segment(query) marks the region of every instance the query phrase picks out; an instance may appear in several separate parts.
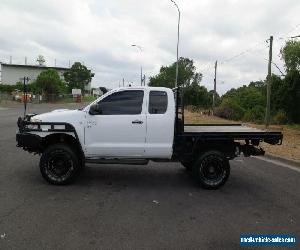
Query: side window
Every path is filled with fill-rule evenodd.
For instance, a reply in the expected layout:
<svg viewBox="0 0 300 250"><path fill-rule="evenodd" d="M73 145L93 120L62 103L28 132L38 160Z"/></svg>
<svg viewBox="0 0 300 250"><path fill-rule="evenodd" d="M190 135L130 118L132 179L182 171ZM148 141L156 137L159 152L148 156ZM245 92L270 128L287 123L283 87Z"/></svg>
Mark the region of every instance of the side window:
<svg viewBox="0 0 300 250"><path fill-rule="evenodd" d="M142 110L144 91L138 90L131 90L129 91L122 91L114 93L108 96L102 100L98 103L102 112L102 115L127 115L140 114Z"/></svg>
<svg viewBox="0 0 300 250"><path fill-rule="evenodd" d="M150 91L149 98L149 108L148 110L150 114L163 114L166 112L168 104L168 97L166 92L164 91Z"/></svg>

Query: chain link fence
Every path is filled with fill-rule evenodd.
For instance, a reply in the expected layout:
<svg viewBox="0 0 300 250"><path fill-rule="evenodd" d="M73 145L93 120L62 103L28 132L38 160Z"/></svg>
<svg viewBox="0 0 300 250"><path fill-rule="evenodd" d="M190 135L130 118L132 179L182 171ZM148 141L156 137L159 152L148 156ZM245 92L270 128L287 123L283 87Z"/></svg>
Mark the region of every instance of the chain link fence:
<svg viewBox="0 0 300 250"><path fill-rule="evenodd" d="M11 95L5 92L0 92L0 105L2 103L6 104L8 102L12 100L12 99Z"/></svg>

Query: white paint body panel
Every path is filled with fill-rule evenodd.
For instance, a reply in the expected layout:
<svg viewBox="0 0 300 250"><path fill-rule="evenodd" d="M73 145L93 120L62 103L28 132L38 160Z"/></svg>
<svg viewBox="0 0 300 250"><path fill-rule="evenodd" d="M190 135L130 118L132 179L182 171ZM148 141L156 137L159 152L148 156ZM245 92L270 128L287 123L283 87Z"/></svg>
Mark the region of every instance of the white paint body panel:
<svg viewBox="0 0 300 250"><path fill-rule="evenodd" d="M86 157L129 157L140 158L144 156L145 137L146 129L146 118L144 114L136 115L95 115L93 116L88 114L87 117L87 125L85 137L86 153ZM143 121L143 124L132 124L132 120L139 120Z"/></svg>
<svg viewBox="0 0 300 250"><path fill-rule="evenodd" d="M46 113L34 116L34 120L39 120L43 122L61 122L68 123L74 126L78 136L78 137L83 149L84 143L84 122L86 118L86 112L79 110L75 110L61 109L59 110L55 110L51 112ZM44 137L50 134L54 134L53 133L46 132L35 132L33 133L40 135L38 136ZM75 137L76 136L72 133L68 133L66 134L70 134ZM57 133L62 133L60 132L54 132Z"/></svg>
<svg viewBox="0 0 300 250"><path fill-rule="evenodd" d="M149 114L148 109L147 110L147 128L146 139L145 152L145 156L151 158L166 158L170 159L172 155L173 142L174 134L175 108L175 103L173 91L169 89L165 89L159 88L160 91L166 91L168 96L168 106L165 114ZM149 91L147 95L147 106L148 108L149 99Z"/></svg>

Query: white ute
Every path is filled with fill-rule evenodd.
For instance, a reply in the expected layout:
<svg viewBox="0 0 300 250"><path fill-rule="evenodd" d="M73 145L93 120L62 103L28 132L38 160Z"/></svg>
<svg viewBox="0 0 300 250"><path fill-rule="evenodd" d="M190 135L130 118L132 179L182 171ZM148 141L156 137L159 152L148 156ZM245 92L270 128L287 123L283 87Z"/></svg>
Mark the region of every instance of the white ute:
<svg viewBox="0 0 300 250"><path fill-rule="evenodd" d="M84 108L77 110L56 110L48 113L28 115L18 119L19 130L16 136L17 146L31 152L41 154L40 169L43 177L52 184L66 184L72 181L80 172L86 162L93 163L147 164L149 160L165 162L166 161L180 161L188 170L192 171L194 178L205 188L217 188L223 185L228 178L230 171L229 161L242 151L245 156L264 154L263 150L258 148L259 142L264 141L271 144L280 144L282 140L282 134L278 132L271 132L245 127L239 124L229 125L221 125L211 124L207 125L184 124L184 111L180 89L173 90L161 87L129 87L115 89L102 96ZM245 140L244 145L239 142Z"/></svg>

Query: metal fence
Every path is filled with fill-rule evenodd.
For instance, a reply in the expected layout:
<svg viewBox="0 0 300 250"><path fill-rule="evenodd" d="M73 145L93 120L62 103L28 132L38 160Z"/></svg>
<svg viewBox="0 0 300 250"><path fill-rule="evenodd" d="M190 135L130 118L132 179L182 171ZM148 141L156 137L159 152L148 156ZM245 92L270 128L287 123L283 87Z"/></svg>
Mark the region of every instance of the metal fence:
<svg viewBox="0 0 300 250"><path fill-rule="evenodd" d="M0 105L2 103L6 103L12 100L12 99L11 95L5 92L0 92Z"/></svg>

